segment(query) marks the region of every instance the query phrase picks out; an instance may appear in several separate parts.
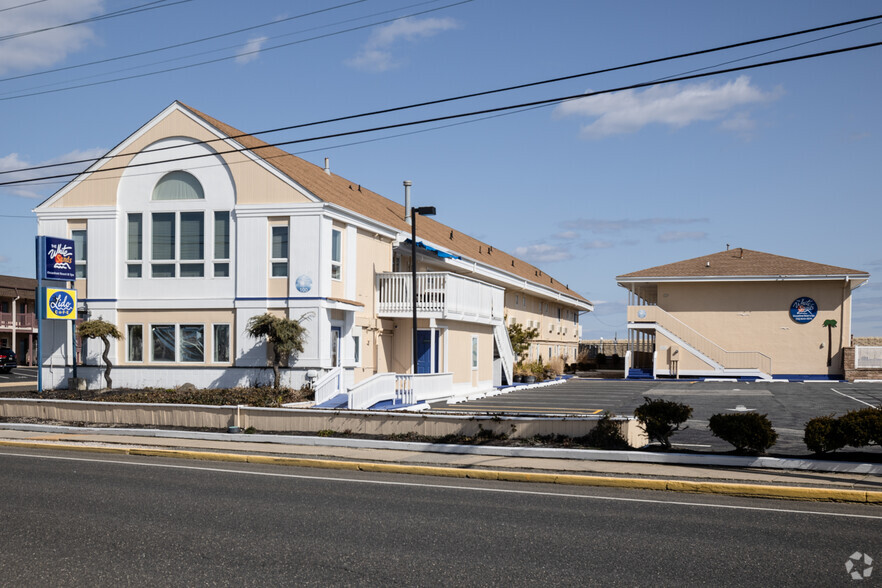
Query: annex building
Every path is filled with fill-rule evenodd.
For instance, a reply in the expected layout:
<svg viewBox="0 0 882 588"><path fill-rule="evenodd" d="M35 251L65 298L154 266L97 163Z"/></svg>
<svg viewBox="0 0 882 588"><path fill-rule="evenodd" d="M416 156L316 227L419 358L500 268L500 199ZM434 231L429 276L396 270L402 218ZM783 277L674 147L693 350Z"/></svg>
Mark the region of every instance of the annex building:
<svg viewBox="0 0 882 588"><path fill-rule="evenodd" d="M631 377L688 376L778 378L840 378L843 374L843 349L851 346L851 292L868 281L868 272L822 264L741 248L737 248L617 276L617 283L629 291L628 319Z"/></svg>
<svg viewBox="0 0 882 588"><path fill-rule="evenodd" d="M579 314L593 309L589 301L534 266L426 216L417 218L417 259L411 259L411 227L405 207L331 171L294 156L176 101L128 137L109 153L36 208L39 235L72 238L76 244L76 284L80 316L113 322L125 335L111 350L114 385L126 387L193 385L201 387L229 387L270 382L267 345L246 335L248 319L268 312L300 320L307 330L306 350L291 359L283 383L294 388L312 382L319 402L341 394L352 408L368 407L378 398L404 394L406 401L468 393L512 381L513 354L504 321L513 320L539 328L532 356L575 358L580 335ZM64 387L71 371L69 321L44 321L44 383ZM89 378L89 387L100 387L101 342L89 344L79 376ZM417 268L418 362L413 366L411 267ZM417 375L403 382L403 374Z"/></svg>

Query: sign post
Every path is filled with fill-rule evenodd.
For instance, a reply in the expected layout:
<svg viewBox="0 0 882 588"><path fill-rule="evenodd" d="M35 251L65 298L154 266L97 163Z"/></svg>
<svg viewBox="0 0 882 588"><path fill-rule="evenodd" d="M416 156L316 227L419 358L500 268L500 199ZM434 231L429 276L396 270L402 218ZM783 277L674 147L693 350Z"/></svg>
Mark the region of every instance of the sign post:
<svg viewBox="0 0 882 588"><path fill-rule="evenodd" d="M47 236L36 236L37 290L36 295L38 330L37 346L38 386L39 393L43 393L43 383L42 372L43 366L42 343L44 334L42 324L43 319L64 320L76 320L76 291L51 287L43 288L43 280L71 282L76 280L74 240ZM75 367L76 360L71 361Z"/></svg>

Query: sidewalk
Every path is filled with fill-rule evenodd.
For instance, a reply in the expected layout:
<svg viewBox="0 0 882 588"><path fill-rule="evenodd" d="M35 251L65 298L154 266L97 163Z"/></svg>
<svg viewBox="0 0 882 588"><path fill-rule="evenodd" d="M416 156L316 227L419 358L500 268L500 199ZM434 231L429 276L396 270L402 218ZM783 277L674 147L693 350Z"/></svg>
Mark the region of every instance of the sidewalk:
<svg viewBox="0 0 882 588"><path fill-rule="evenodd" d="M782 470L730 467L719 467L547 457L527 457L514 455L458 454L401 448L420 444L308 437L233 435L221 433L120 429L99 429L3 423L0 427L0 447L18 446L73 449L87 451L117 451L123 453L224 461L247 461L335 469L355 469L417 474L672 490L819 500L844 500L882 504L882 466L871 467L870 473ZM784 492L776 489L789 488L794 491ZM518 447L509 452L516 455Z"/></svg>

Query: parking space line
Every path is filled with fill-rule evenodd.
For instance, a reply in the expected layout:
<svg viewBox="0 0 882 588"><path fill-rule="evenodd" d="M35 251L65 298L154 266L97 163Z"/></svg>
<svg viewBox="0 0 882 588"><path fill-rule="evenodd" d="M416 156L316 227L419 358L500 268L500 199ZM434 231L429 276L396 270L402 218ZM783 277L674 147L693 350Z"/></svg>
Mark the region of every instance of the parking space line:
<svg viewBox="0 0 882 588"><path fill-rule="evenodd" d="M832 391L842 396L846 397L855 401L863 404L869 407L875 408L875 405L867 403L867 402L860 400L851 396L838 391L838 390L831 388Z"/></svg>

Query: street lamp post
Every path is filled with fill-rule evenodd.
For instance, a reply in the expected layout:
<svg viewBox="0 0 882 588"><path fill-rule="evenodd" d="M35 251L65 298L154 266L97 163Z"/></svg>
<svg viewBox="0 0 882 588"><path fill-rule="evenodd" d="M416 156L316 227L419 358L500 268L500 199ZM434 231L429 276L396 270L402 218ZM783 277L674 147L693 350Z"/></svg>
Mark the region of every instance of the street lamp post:
<svg viewBox="0 0 882 588"><path fill-rule="evenodd" d="M411 247L412 253L411 262L412 284L412 359L412 373L417 374L418 345L417 342L417 286L416 253L416 215L419 214L426 216L435 215L436 211L435 206L411 207L411 226L412 230L411 241Z"/></svg>

